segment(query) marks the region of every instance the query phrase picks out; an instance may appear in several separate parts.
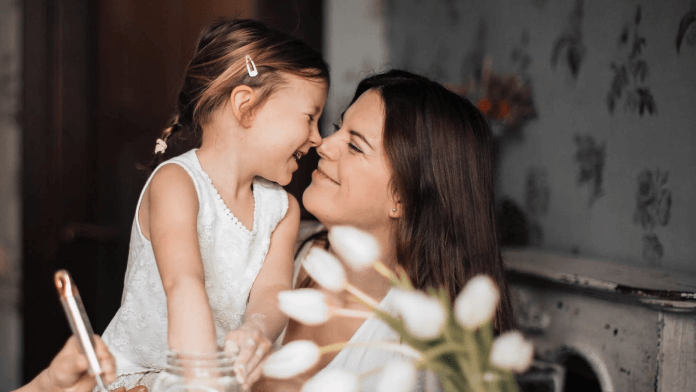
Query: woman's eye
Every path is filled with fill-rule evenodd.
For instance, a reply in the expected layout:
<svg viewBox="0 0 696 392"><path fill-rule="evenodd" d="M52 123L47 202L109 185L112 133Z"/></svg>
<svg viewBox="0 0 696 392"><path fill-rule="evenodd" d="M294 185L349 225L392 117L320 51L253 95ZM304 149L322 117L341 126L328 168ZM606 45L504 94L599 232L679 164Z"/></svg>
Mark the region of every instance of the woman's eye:
<svg viewBox="0 0 696 392"><path fill-rule="evenodd" d="M340 127L337 123L333 123L334 130L337 131L341 128Z"/></svg>
<svg viewBox="0 0 696 392"><path fill-rule="evenodd" d="M310 115L308 115L309 117L310 122L314 122L314 116Z"/></svg>
<svg viewBox="0 0 696 392"><path fill-rule="evenodd" d="M348 142L348 145L350 149L357 153L363 153L363 151L356 146L356 145L351 142Z"/></svg>

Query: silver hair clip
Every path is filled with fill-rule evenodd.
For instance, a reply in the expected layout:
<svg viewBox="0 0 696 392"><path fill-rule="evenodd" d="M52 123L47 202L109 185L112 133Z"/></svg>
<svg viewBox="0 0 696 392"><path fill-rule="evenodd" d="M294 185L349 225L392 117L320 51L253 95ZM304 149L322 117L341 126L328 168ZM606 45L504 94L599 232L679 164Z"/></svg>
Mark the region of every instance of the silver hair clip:
<svg viewBox="0 0 696 392"><path fill-rule="evenodd" d="M255 64L248 54L245 57L246 66L248 73L250 77L256 77L258 74L258 72Z"/></svg>

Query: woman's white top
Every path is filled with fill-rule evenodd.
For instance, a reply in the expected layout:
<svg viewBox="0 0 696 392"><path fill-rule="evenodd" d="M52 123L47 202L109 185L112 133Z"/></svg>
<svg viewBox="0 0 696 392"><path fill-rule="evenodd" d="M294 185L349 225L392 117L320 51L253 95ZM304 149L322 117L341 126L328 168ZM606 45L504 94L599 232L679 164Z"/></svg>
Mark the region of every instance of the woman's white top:
<svg viewBox="0 0 696 392"><path fill-rule="evenodd" d="M360 391L365 392L375 391L380 378L380 372L374 370L383 368L389 362L400 359L413 359L399 352L385 350L378 347L378 342L400 343L400 336L383 321L374 315L364 321L348 342L348 347L342 349L326 367L318 372L317 375L332 369L343 369L359 374L371 374L362 380ZM418 375L418 380L412 391L437 391L441 390L435 374L420 371ZM380 302L380 308L391 313L395 313L393 302L396 291L392 288ZM296 269L299 270L299 265L306 255L313 244L308 242L296 257ZM310 234L317 232L320 228L305 228L306 232ZM368 342L371 346L359 346ZM350 345L359 345L354 348Z"/></svg>
<svg viewBox="0 0 696 392"><path fill-rule="evenodd" d="M268 251L272 232L286 213L288 206L288 195L279 185L260 178L253 180L254 214L252 231L245 228L229 210L201 166L195 149L164 162L156 168L145 185L138 202L132 227L128 263L121 306L102 336L116 359L118 368L117 376L133 376L119 379L113 385L132 387L135 380L142 378L144 373L161 371L166 362L168 329L166 297L156 262L151 242L143 236L138 219L138 213L144 192L157 170L168 164L176 164L184 168L193 181L199 201L197 228L200 251L205 273L205 288L210 304L217 334L218 344L222 345L226 332L240 326L246 307L249 293Z"/></svg>

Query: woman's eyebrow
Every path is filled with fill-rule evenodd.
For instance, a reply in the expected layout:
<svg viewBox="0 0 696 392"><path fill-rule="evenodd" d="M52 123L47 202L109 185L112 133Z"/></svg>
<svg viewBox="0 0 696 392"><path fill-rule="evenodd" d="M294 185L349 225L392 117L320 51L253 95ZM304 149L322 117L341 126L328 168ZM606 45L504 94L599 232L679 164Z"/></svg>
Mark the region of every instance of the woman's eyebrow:
<svg viewBox="0 0 696 392"><path fill-rule="evenodd" d="M357 131L351 130L349 130L349 134L353 136L357 137L363 141L365 143L374 151L374 147L372 146L364 135ZM344 120L345 111L341 113L339 120L339 124L343 124Z"/></svg>
<svg viewBox="0 0 696 392"><path fill-rule="evenodd" d="M360 139L365 143L373 150L375 150L374 149L368 141L364 135L358 132L353 130L349 130L349 134L359 138Z"/></svg>

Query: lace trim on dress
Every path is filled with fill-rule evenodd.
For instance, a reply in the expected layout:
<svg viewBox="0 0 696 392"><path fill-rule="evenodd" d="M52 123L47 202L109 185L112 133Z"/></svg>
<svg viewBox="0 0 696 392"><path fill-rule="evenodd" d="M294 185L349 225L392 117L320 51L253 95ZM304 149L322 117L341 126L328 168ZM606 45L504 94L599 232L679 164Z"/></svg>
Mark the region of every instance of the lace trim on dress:
<svg viewBox="0 0 696 392"><path fill-rule="evenodd" d="M208 182L210 186L214 192L219 205L224 213L230 218L234 225L238 228L243 232L250 236L254 236L256 234L257 224L257 209L258 200L257 196L256 187L252 190L254 201L253 226L252 230L250 230L244 226L244 224L233 214L220 195L212 180L206 172L201 168L201 172Z"/></svg>

